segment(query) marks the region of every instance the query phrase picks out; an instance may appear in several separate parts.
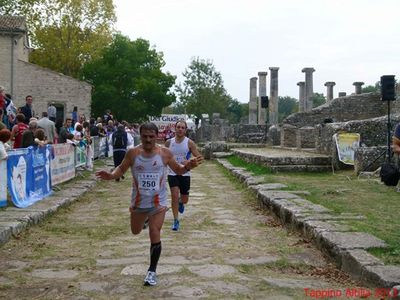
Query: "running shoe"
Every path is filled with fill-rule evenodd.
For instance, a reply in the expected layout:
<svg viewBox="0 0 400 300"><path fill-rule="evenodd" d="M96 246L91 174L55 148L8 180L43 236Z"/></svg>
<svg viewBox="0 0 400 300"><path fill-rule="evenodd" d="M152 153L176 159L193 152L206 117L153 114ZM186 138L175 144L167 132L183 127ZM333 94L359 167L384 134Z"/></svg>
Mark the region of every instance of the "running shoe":
<svg viewBox="0 0 400 300"><path fill-rule="evenodd" d="M175 219L171 229L174 231L178 231L180 227L180 224L178 219Z"/></svg>
<svg viewBox="0 0 400 300"><path fill-rule="evenodd" d="M154 286L158 283L157 282L156 272L148 271L144 280L144 286Z"/></svg>
<svg viewBox="0 0 400 300"><path fill-rule="evenodd" d="M185 206L184 206L183 202L179 201L179 205L178 209L179 213L183 214L184 210L185 210Z"/></svg>

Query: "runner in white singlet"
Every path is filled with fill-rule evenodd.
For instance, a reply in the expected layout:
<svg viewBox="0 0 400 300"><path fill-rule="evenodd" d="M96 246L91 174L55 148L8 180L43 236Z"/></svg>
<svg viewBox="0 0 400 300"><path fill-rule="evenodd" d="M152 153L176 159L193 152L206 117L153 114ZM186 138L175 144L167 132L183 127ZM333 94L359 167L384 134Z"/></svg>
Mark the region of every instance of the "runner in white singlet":
<svg viewBox="0 0 400 300"><path fill-rule="evenodd" d="M188 202L189 198L190 183L191 181L190 172L187 172L181 175L177 174L172 170L170 170L168 176L168 182L170 187L172 200L171 203L174 219L171 230L178 231L180 227L179 214L184 212L185 206ZM184 119L176 122L175 126L176 136L166 141L165 146L169 148L177 162L182 163L190 159L191 155L195 157L201 157L201 155L193 141L187 137L186 138L187 125Z"/></svg>
<svg viewBox="0 0 400 300"><path fill-rule="evenodd" d="M162 146L156 145L156 141L158 134L158 127L153 123L145 123L140 128L141 145L128 150L121 164L111 172L103 170L96 172L96 176L104 180L112 180L121 177L130 167L133 177L133 186L130 210L131 214L131 231L135 235L140 233L147 218L149 222L149 233L151 245L150 250L150 265L143 284L152 286L157 284L156 270L161 251L161 239L160 235L165 216L167 205L167 197L166 176L168 167L178 174L182 174L197 166L202 162L203 157L194 158L186 161L181 164L174 159L170 150Z"/></svg>

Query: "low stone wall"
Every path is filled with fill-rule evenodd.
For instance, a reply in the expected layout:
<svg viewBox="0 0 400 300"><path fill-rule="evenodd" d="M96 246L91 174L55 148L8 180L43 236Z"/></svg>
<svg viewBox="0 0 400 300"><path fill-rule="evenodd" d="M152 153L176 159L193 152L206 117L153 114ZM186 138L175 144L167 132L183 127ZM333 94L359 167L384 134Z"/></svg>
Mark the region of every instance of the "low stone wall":
<svg viewBox="0 0 400 300"><path fill-rule="evenodd" d="M265 143L267 140L267 135L268 125L252 125L246 124L224 125L212 124L214 125L204 124L196 132L196 142L219 141L233 142L246 143Z"/></svg>
<svg viewBox="0 0 400 300"><path fill-rule="evenodd" d="M314 127L308 126L306 126L299 129L298 129L297 133L296 142L297 148L315 148L315 131Z"/></svg>
<svg viewBox="0 0 400 300"><path fill-rule="evenodd" d="M305 126L313 126L324 123L328 120L332 120L334 122L346 122L352 120L361 120L379 117L387 114L387 103L380 100L380 93L365 93L363 94L347 96L333 99L330 103L327 103L315 108L310 112L306 112L296 113L289 116L282 123L293 125L299 128ZM400 101L393 101L391 104L393 112L400 112L398 109L400 105L396 103Z"/></svg>
<svg viewBox="0 0 400 300"><path fill-rule="evenodd" d="M316 149L318 153L331 154L335 145L332 137L335 133L342 132L360 133L360 144L369 147L376 146L387 145L387 116L365 120L360 120L338 123L320 124L316 126ZM389 136L391 136L396 124L400 122L400 115L393 115L391 118L392 130Z"/></svg>
<svg viewBox="0 0 400 300"><path fill-rule="evenodd" d="M297 136L298 128L295 126L287 124L284 124L281 130L281 146L284 147L297 147Z"/></svg>
<svg viewBox="0 0 400 300"><path fill-rule="evenodd" d="M360 174L360 172L370 171L374 171L378 169L381 164L385 162L387 155L387 146L381 146L377 147L361 147L355 150L355 163L354 167L356 174Z"/></svg>

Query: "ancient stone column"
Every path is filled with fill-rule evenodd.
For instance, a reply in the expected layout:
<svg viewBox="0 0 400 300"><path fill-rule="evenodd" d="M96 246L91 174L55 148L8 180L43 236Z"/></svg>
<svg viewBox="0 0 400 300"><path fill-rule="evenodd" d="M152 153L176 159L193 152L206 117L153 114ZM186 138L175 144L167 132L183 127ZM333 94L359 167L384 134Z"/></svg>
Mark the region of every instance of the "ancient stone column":
<svg viewBox="0 0 400 300"><path fill-rule="evenodd" d="M339 92L338 95L338 97L342 97L346 96L346 92Z"/></svg>
<svg viewBox="0 0 400 300"><path fill-rule="evenodd" d="M327 88L327 103L331 102L333 99L333 87L334 87L336 83L334 82L327 82L324 84Z"/></svg>
<svg viewBox="0 0 400 300"><path fill-rule="evenodd" d="M249 124L253 124L253 125L257 124L257 77L253 77L251 78L250 79L250 88L249 107Z"/></svg>
<svg viewBox="0 0 400 300"><path fill-rule="evenodd" d="M313 106L312 100L313 92L313 75L312 73L316 70L313 68L303 68L302 71L303 72L305 73L305 99L304 103L305 103L304 111L307 112L312 110Z"/></svg>
<svg viewBox="0 0 400 300"><path fill-rule="evenodd" d="M258 107L258 124L261 125L265 125L266 123L266 108L262 108L261 105L261 97L266 96L266 77L268 73L266 72L258 72L259 80L259 88Z"/></svg>
<svg viewBox="0 0 400 300"><path fill-rule="evenodd" d="M305 102L305 82L303 81L299 82L297 84L299 87L299 112L304 112Z"/></svg>
<svg viewBox="0 0 400 300"><path fill-rule="evenodd" d="M355 94L361 94L362 85L364 85L364 82L353 82L353 84L355 87Z"/></svg>
<svg viewBox="0 0 400 300"><path fill-rule="evenodd" d="M278 73L279 67L270 67L269 69L271 74L270 81L270 87L269 108L269 124L272 125L277 125L278 123Z"/></svg>

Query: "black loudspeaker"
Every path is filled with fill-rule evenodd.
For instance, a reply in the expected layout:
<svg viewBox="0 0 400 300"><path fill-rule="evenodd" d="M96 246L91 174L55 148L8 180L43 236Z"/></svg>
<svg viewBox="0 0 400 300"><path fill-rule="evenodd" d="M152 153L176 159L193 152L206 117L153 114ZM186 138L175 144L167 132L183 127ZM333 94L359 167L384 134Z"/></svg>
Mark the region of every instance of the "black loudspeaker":
<svg viewBox="0 0 400 300"><path fill-rule="evenodd" d="M395 76L393 75L383 75L385 76L381 76L381 82L380 80L381 88L381 100L384 101L392 101L396 100L395 83Z"/></svg>
<svg viewBox="0 0 400 300"><path fill-rule="evenodd" d="M261 96L261 108L268 108L269 103L268 96Z"/></svg>

